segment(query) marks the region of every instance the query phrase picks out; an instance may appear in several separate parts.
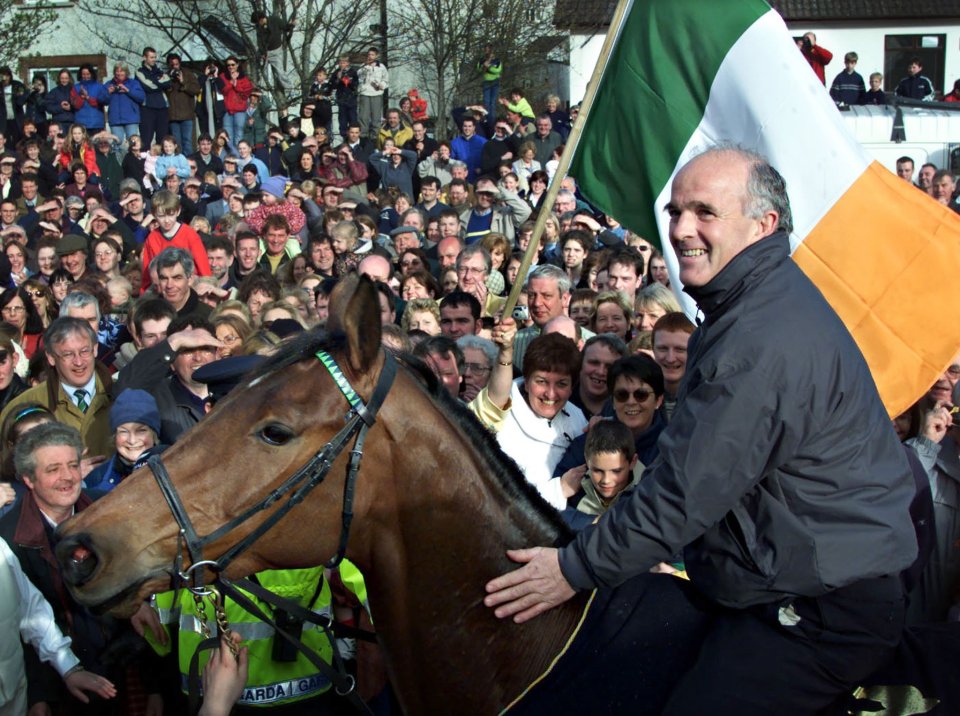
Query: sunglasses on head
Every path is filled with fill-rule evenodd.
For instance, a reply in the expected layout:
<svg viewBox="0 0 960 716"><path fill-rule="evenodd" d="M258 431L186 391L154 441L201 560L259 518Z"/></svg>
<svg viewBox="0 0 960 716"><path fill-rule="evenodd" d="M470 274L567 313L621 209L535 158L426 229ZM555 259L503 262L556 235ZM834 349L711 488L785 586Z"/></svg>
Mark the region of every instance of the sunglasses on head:
<svg viewBox="0 0 960 716"><path fill-rule="evenodd" d="M613 392L614 401L622 403L627 402L631 395L631 393L635 401L641 403L647 401L653 393L649 390L641 388L632 391L625 389L618 389Z"/></svg>

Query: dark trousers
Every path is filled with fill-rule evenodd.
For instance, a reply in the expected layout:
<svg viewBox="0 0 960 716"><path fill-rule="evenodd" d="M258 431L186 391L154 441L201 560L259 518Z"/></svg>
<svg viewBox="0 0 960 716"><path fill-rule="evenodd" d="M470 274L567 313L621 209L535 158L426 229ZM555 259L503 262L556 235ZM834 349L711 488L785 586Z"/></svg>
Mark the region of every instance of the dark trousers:
<svg viewBox="0 0 960 716"><path fill-rule="evenodd" d="M737 610L711 607L710 624L695 663L674 688L663 713L672 716L707 713L717 715L815 714L825 709L891 659L904 628L904 600L898 575L861 581L816 598L797 598L787 603Z"/></svg>
<svg viewBox="0 0 960 716"><path fill-rule="evenodd" d="M143 151L149 151L152 142L161 143L162 139L169 134L168 108L152 109L154 108L141 107L140 131Z"/></svg>
<svg viewBox="0 0 960 716"><path fill-rule="evenodd" d="M347 128L349 124L359 124L358 113L358 108L356 104L338 104L338 119L339 131L342 138L346 137Z"/></svg>

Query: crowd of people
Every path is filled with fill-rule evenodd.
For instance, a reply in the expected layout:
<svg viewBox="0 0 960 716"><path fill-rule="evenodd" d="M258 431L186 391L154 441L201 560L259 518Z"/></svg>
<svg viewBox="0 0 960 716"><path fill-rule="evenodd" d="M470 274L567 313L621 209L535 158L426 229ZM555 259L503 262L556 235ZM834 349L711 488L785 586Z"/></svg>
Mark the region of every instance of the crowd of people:
<svg viewBox="0 0 960 716"><path fill-rule="evenodd" d="M358 69L344 56L330 75L321 70L298 112L275 123L237 57L207 64L200 78L169 53L162 68L149 46L137 71L118 62L109 81L100 84L91 66L60 72L57 87L25 89L0 67L5 113L0 119L0 438L2 465L0 533L53 610L53 623L71 639L81 666L112 684L80 681L99 696L86 708L78 697L74 662L25 633L25 700L31 713L177 713L182 681L203 620L172 593L157 595L130 622L93 615L63 589L52 555L53 528L117 484L199 422L244 375L294 335L324 325L337 281L356 272L376 281L384 347L421 358L450 396L467 404L546 501L579 531L641 485L645 468L661 464L661 436L676 417L692 430L699 416L682 399L693 322L680 311L664 258L653 243L593 208L557 166L577 111L564 111L557 97L527 98L519 88L499 96L500 63L488 47L476 68L483 77L483 102L453 111L458 135L450 141L430 137L415 90L395 107L382 106L390 76L372 48ZM960 366L952 365L923 400L894 422L899 437L925 461L935 493L936 540L911 606L913 619L946 621L960 574L952 467L958 454L949 414ZM215 655L216 672L244 682L237 691L242 706L284 706L291 713L338 712L329 684L302 655L278 657L271 640L234 606L230 614L251 654L238 672ZM365 589L349 563L339 571L280 570L256 575L308 609L355 623L364 619ZM951 173L924 164L917 185L959 211ZM545 214L546 226L528 276L517 275L537 217ZM648 566L661 573L686 575L683 543ZM267 56L289 29L258 16ZM855 76L836 80L837 100L853 104ZM520 281L521 314L503 316L507 294ZM912 182L913 162L904 157L896 173ZM803 51L830 61L813 37ZM552 207L544 201L553 182L561 186ZM134 649L138 636L150 640L153 650ZM848 54L847 75L855 74L856 55ZM331 649L313 634L327 660Z"/></svg>
<svg viewBox="0 0 960 716"><path fill-rule="evenodd" d="M851 51L844 55L844 70L836 75L829 87L830 97L841 107L859 105L887 105L887 96L883 89L883 73L876 71L871 73L868 78L869 87L865 85L863 77L855 70L859 59L857 52ZM924 101L941 100L947 102L960 102L960 79L955 81L950 91L938 92L933 83L923 72L923 60L919 57L911 57L907 63L905 76L899 80L894 92L895 97ZM826 67L833 59L833 53L817 43L816 33L808 32L794 39L798 48L822 84L826 85Z"/></svg>

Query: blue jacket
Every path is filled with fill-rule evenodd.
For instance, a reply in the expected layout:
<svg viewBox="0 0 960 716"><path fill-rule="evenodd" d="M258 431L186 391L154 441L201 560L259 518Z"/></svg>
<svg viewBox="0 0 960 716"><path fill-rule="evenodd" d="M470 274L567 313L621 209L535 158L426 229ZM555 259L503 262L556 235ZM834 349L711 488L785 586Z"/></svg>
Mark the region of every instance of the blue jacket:
<svg viewBox="0 0 960 716"><path fill-rule="evenodd" d="M451 157L466 163L468 168L468 177L471 182L475 182L478 177L481 164L481 158L483 147L487 140L478 135L473 135L470 140L465 139L462 135L454 138L451 142Z"/></svg>
<svg viewBox="0 0 960 716"><path fill-rule="evenodd" d="M49 90L44 100L44 106L52 121L64 124L73 124L75 114L72 107L71 96L72 84L65 87L58 85ZM61 102L66 102L71 105L69 110L64 110L61 106Z"/></svg>
<svg viewBox="0 0 960 716"><path fill-rule="evenodd" d="M109 91L111 87L117 88L121 85L114 78L103 84L103 89L106 96L105 101L108 105L108 118L111 126L118 125L140 124L140 106L144 103L146 96L142 85L136 78L129 78L122 84L128 89L126 93L115 90L111 95Z"/></svg>
<svg viewBox="0 0 960 716"><path fill-rule="evenodd" d="M183 154L176 154L174 155L161 155L157 160L154 173L156 177L162 181L166 178L168 167L174 167L178 176L182 179L186 179L190 177L190 169L189 164L186 158Z"/></svg>
<svg viewBox="0 0 960 716"><path fill-rule="evenodd" d="M103 86L95 80L81 80L74 85L75 94L73 99L78 100L82 90L86 90L89 100L83 100L83 104L78 109L75 104L75 122L89 129L102 130L105 126L103 108L107 101L107 93Z"/></svg>
<svg viewBox="0 0 960 716"><path fill-rule="evenodd" d="M261 184L270 177L269 171L265 163L253 155L246 161L241 158L238 162L238 169L242 172L243 168L248 164L252 164L256 167L258 175L258 180Z"/></svg>
<svg viewBox="0 0 960 716"><path fill-rule="evenodd" d="M165 91L171 86L171 79L157 64L151 69L142 64L135 74L135 79L139 81L145 93L144 106L151 109L162 109L168 107L168 101Z"/></svg>

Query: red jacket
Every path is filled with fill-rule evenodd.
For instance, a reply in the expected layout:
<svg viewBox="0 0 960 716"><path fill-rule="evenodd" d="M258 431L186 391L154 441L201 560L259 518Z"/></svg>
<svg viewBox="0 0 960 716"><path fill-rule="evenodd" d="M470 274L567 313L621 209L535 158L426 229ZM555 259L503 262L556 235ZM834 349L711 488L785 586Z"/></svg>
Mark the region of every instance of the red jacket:
<svg viewBox="0 0 960 716"><path fill-rule="evenodd" d="M100 176L100 172L96 158L96 152L90 145L85 143L80 150L80 158L87 170L88 176ZM70 164L76 159L65 148L61 150L58 160L61 167L64 171L69 171Z"/></svg>
<svg viewBox="0 0 960 716"><path fill-rule="evenodd" d="M831 62L833 56L831 52L822 47L817 45L812 47L809 53L804 51L803 55L819 79L821 83L825 85L825 66Z"/></svg>
<svg viewBox="0 0 960 716"><path fill-rule="evenodd" d="M227 112L233 114L247 111L249 97L254 89L252 81L246 75L240 75L235 81L230 79L226 73L222 73L220 76L223 86L224 105Z"/></svg>

